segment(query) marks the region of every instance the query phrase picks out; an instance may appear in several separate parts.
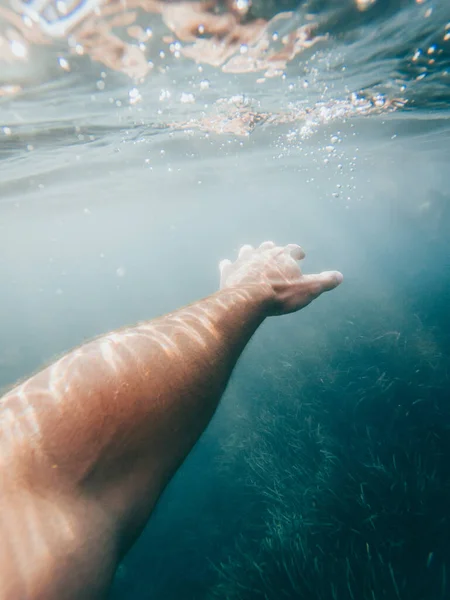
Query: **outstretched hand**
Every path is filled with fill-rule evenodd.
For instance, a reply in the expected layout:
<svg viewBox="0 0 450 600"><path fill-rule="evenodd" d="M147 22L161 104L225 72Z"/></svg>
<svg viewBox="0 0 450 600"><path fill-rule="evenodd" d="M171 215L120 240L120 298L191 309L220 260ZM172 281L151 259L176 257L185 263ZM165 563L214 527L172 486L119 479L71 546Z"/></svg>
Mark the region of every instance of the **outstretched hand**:
<svg viewBox="0 0 450 600"><path fill-rule="evenodd" d="M337 287L343 280L342 274L337 271L327 271L317 274L304 275L301 270L298 261L304 258L305 254L301 247L295 244L291 244L284 246L277 246L272 242L268 241L263 243L257 248L247 245L242 246L236 261L222 260L219 265L221 277L220 282L220 289L244 286L257 285L267 290L271 303L270 315L281 315L297 311L306 306L325 291L329 291Z"/></svg>

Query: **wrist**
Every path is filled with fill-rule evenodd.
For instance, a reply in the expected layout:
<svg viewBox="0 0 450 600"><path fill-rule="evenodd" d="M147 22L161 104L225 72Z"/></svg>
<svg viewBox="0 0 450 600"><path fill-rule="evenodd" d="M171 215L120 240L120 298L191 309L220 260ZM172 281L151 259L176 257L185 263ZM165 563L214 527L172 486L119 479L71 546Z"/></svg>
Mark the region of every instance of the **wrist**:
<svg viewBox="0 0 450 600"><path fill-rule="evenodd" d="M225 300L226 298L230 303L230 310L235 310L240 304L256 318L262 321L273 313L275 305L275 295L271 285L263 283L256 284L244 284L222 288L217 294Z"/></svg>

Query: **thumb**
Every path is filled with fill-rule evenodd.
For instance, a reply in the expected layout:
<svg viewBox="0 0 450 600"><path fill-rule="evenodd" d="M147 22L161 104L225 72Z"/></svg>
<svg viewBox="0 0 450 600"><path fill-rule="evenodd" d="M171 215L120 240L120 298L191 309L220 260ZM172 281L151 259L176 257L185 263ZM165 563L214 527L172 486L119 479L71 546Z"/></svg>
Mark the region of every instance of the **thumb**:
<svg viewBox="0 0 450 600"><path fill-rule="evenodd" d="M343 280L343 275L338 271L325 271L318 274L312 274L303 276L306 281L310 285L311 293L315 298L324 292L333 290L341 284Z"/></svg>

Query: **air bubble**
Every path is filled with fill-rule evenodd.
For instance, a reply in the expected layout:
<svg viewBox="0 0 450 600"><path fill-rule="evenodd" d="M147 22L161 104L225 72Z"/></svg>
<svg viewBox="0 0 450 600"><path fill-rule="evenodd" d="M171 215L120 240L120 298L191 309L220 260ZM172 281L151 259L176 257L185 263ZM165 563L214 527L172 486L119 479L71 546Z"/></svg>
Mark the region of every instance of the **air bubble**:
<svg viewBox="0 0 450 600"><path fill-rule="evenodd" d="M13 40L10 44L11 48L11 51L16 57L21 58L25 58L27 55L27 47L23 44L17 40Z"/></svg>
<svg viewBox="0 0 450 600"><path fill-rule="evenodd" d="M130 104L135 104L142 100L142 98L138 89L137 88L133 88L129 90L129 98Z"/></svg>
<svg viewBox="0 0 450 600"><path fill-rule="evenodd" d="M166 89L162 89L160 92L159 100L160 102L163 101L170 99L171 95L170 91Z"/></svg>
<svg viewBox="0 0 450 600"><path fill-rule="evenodd" d="M183 92L180 97L180 101L183 103L195 103L195 98L194 94L190 93Z"/></svg>
<svg viewBox="0 0 450 600"><path fill-rule="evenodd" d="M70 71L70 66L68 62L65 58L61 57L58 58L58 63L61 68L66 71Z"/></svg>

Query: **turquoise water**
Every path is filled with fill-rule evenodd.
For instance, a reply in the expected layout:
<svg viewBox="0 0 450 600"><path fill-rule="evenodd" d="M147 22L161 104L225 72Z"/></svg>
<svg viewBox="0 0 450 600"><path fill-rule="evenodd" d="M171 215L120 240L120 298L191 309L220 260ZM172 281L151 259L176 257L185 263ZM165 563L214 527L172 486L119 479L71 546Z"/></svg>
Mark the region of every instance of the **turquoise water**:
<svg viewBox="0 0 450 600"><path fill-rule="evenodd" d="M300 242L307 252L303 270L340 269L346 284L299 314L268 320L246 349L211 426L167 490L141 539L119 569L111 599L383 599L434 600L450 598L449 445L449 311L450 306L448 48L447 34L450 11L445 2L379 2L364 13L342 3L300 6L281 34L292 32L312 14L324 39L295 56L277 77L263 79L263 71L240 73L178 57L159 16L140 10L135 20L154 34L142 53L154 68L139 78L75 52L70 36L30 45L25 59L0 63L0 276L4 291L0 305L0 385L8 385L83 340L123 324L154 317L210 293L218 287L218 260L233 256L240 245L272 238L279 243ZM270 17L279 7L260 5L260 15ZM121 40L130 34L119 27L114 31ZM10 27L4 14L1 33Z"/></svg>

